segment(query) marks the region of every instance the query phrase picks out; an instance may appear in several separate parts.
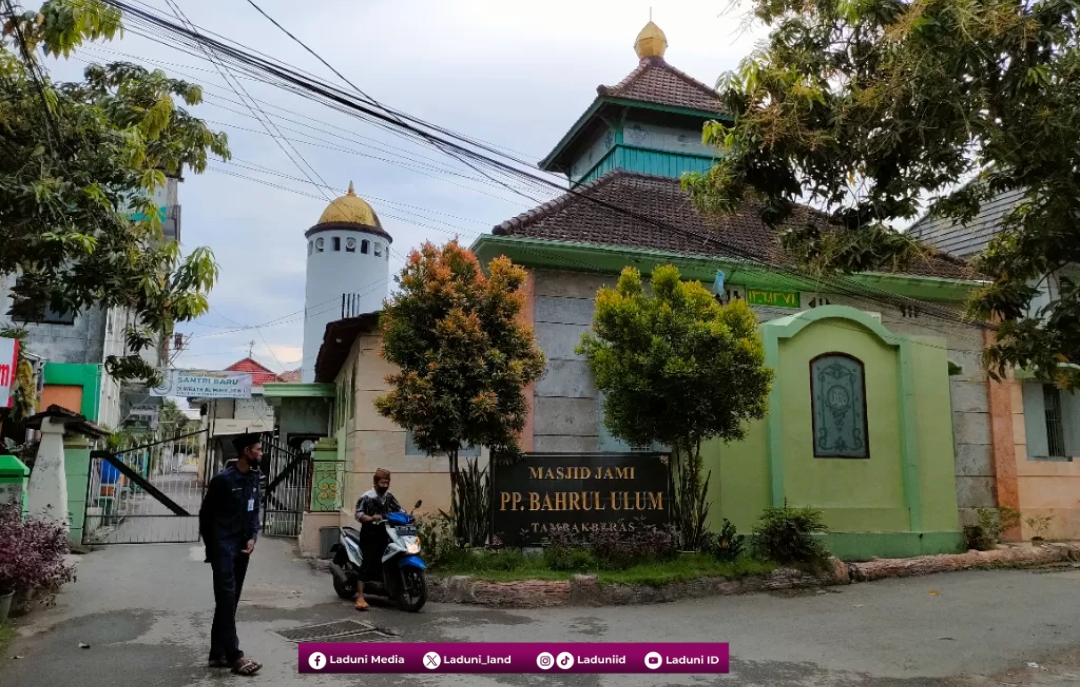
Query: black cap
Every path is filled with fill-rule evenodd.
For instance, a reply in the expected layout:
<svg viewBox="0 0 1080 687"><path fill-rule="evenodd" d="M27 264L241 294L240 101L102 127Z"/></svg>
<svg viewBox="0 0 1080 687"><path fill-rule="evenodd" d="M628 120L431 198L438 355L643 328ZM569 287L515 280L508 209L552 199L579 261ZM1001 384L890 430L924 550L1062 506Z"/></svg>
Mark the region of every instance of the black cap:
<svg viewBox="0 0 1080 687"><path fill-rule="evenodd" d="M236 437L232 442L237 454L239 455L243 454L245 450L261 442L261 436L257 434L248 433Z"/></svg>

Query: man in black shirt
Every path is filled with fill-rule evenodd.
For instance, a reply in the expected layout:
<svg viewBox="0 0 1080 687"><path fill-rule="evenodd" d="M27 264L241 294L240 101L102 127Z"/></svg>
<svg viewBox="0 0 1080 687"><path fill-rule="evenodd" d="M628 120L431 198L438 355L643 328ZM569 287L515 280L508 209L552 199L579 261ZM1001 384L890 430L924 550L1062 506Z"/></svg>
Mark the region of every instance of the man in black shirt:
<svg viewBox="0 0 1080 687"><path fill-rule="evenodd" d="M365 611L369 608L363 596L363 581L372 579L381 572L381 559L389 539L383 521L386 515L403 510L396 498L389 492L390 480L390 471L380 468L375 473L373 480L373 488L361 496L356 505L355 517L361 523L360 538L360 545L362 560L357 591L356 610Z"/></svg>
<svg viewBox="0 0 1080 687"><path fill-rule="evenodd" d="M251 553L254 549L259 530L259 465L262 455L259 435L246 434L233 441L238 457L236 463L227 467L210 481L199 513L200 533L206 547L207 561L212 565L215 605L209 660L210 667L231 667L233 672L240 675L252 675L263 666L245 656L239 647L235 617Z"/></svg>

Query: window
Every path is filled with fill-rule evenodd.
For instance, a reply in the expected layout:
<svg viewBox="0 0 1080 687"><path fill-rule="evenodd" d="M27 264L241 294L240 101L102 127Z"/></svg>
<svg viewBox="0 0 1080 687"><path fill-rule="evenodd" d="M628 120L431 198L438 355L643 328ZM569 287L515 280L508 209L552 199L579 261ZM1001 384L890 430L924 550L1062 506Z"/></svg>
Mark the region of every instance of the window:
<svg viewBox="0 0 1080 687"><path fill-rule="evenodd" d="M311 255L313 252L313 243L312 241L308 241L307 248L308 255Z"/></svg>
<svg viewBox="0 0 1080 687"><path fill-rule="evenodd" d="M1080 455L1080 395L1061 391L1055 385L1032 382L1024 383L1022 389L1027 461L1040 461L1071 462L1076 455Z"/></svg>
<svg viewBox="0 0 1080 687"><path fill-rule="evenodd" d="M74 325L76 315L74 311L58 311L49 306L19 298L12 294L12 305L8 314L17 322L64 325ZM18 288L21 277L16 282L15 287Z"/></svg>
<svg viewBox="0 0 1080 687"><path fill-rule="evenodd" d="M1066 457L1064 427L1063 406L1060 391L1055 385L1045 384L1043 390L1048 456L1053 457Z"/></svg>
<svg viewBox="0 0 1080 687"><path fill-rule="evenodd" d="M378 257L382 255L382 244L376 241L374 244L374 255Z"/></svg>
<svg viewBox="0 0 1080 687"><path fill-rule="evenodd" d="M356 239L351 237L346 239L346 243L345 246L346 252L356 252Z"/></svg>
<svg viewBox="0 0 1080 687"><path fill-rule="evenodd" d="M341 241L340 237L332 237L332 250L335 252L341 252Z"/></svg>
<svg viewBox="0 0 1080 687"><path fill-rule="evenodd" d="M369 254L369 241L365 239L361 243L361 254Z"/></svg>
<svg viewBox="0 0 1080 687"><path fill-rule="evenodd" d="M851 356L841 353L827 353L810 360L813 448L815 458L869 458L867 413L864 367L862 362Z"/></svg>
<svg viewBox="0 0 1080 687"><path fill-rule="evenodd" d="M318 238L315 243L316 248L316 252L323 252L324 248L324 238Z"/></svg>

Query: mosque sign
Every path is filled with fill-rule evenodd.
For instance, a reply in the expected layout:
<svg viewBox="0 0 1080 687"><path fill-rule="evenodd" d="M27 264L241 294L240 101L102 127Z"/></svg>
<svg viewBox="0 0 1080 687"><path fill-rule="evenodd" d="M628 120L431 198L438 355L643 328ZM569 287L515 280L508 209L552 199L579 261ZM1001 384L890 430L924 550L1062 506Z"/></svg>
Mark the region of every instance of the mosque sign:
<svg viewBox="0 0 1080 687"><path fill-rule="evenodd" d="M164 372L164 382L151 390L151 395L161 397L203 398L207 399L226 398L250 398L252 394L252 373L196 370L172 370Z"/></svg>
<svg viewBox="0 0 1080 687"><path fill-rule="evenodd" d="M575 537L587 538L596 533L608 531L632 532L640 528L668 526L671 522L673 500L671 476L668 455L659 453L629 452L625 453L591 453L527 454L520 460L509 464L495 463L491 464L492 533L507 545L526 546L542 544L552 533L565 532Z"/></svg>

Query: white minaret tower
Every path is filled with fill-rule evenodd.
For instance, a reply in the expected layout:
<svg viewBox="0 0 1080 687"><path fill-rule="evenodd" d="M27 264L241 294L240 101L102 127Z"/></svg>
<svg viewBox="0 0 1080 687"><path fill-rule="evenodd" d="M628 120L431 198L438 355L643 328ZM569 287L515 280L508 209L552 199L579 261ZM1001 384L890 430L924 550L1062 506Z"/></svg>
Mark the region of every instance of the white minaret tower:
<svg viewBox="0 0 1080 687"><path fill-rule="evenodd" d="M347 194L331 202L314 226L307 230L307 259L302 373L302 382L314 382L316 361L327 324L340 319L379 311L388 292L389 284L389 251L392 238L382 227L377 216L369 204L356 195L351 181Z"/></svg>

